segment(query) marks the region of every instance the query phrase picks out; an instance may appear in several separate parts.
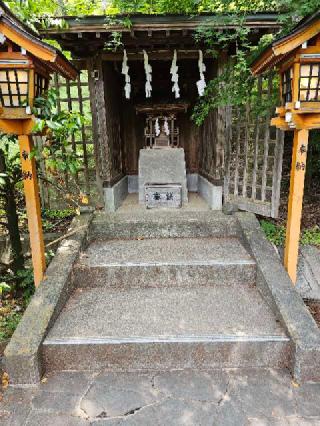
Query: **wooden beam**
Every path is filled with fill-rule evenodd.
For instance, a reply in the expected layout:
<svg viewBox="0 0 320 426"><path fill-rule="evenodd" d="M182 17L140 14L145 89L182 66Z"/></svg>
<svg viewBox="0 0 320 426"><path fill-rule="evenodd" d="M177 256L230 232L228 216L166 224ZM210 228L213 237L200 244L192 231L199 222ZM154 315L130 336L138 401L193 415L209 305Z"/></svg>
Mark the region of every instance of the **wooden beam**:
<svg viewBox="0 0 320 426"><path fill-rule="evenodd" d="M171 60L173 55L173 49L158 49L160 50L148 51L148 55L149 59L156 60ZM198 50L192 49L193 50L187 49L181 50L177 48L178 59L198 59L199 55ZM102 59L108 61L122 61L123 57L123 52L106 52L101 54ZM142 49L140 49L140 52L131 53L131 52L127 50L128 60L139 60L143 61L143 56ZM212 58L212 54L204 52L204 58Z"/></svg>
<svg viewBox="0 0 320 426"><path fill-rule="evenodd" d="M33 149L33 140L31 135L19 135L19 141L21 162L25 196L31 249L34 274L34 278L35 286L38 286L43 278L46 266L44 244L42 226L39 190L37 178L35 158L30 155Z"/></svg>
<svg viewBox="0 0 320 426"><path fill-rule="evenodd" d="M292 159L290 181L290 190L288 208L288 213L284 261L285 267L294 285L296 282L299 245L300 232L302 208L304 188L304 183L306 167L308 140L308 130L294 130L294 141L292 155Z"/></svg>

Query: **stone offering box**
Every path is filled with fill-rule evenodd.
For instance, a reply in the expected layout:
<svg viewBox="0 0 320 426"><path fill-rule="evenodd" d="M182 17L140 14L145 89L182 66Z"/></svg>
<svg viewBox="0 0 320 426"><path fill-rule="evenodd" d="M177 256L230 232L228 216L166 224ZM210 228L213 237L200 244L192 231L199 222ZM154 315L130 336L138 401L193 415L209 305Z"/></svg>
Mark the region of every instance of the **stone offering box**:
<svg viewBox="0 0 320 426"><path fill-rule="evenodd" d="M145 204L147 208L181 208L182 204L182 186L179 184L145 184Z"/></svg>

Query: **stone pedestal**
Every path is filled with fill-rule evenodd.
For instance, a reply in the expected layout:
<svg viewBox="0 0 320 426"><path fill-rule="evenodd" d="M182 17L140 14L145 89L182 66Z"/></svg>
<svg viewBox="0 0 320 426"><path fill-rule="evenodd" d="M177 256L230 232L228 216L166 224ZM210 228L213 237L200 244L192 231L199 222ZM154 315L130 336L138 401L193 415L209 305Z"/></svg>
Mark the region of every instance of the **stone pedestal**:
<svg viewBox="0 0 320 426"><path fill-rule="evenodd" d="M145 202L145 184L162 184L164 185L177 184L181 185L182 191L182 203L188 202L188 198L186 172L185 156L183 148L169 148L165 149L144 149L140 150L139 161L139 203L144 204Z"/></svg>

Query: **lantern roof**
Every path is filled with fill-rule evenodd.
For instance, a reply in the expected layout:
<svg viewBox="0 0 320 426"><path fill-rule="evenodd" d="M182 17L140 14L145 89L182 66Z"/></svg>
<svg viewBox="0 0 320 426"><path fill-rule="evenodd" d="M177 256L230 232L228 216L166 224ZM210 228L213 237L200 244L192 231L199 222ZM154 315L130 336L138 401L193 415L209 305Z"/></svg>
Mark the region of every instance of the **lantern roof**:
<svg viewBox="0 0 320 426"><path fill-rule="evenodd" d="M22 22L16 17L4 3L4 2L0 0L0 31L8 41L9 40L20 47L24 49L39 61L50 72L56 72L68 79L75 79L79 71L66 58L59 50L41 40L41 38L37 33Z"/></svg>
<svg viewBox="0 0 320 426"><path fill-rule="evenodd" d="M302 44L312 39L320 33L320 10L315 13L301 20L293 29L289 34L279 38L273 42L255 59L251 65L251 70L254 75L258 75L280 63L283 60L294 53Z"/></svg>

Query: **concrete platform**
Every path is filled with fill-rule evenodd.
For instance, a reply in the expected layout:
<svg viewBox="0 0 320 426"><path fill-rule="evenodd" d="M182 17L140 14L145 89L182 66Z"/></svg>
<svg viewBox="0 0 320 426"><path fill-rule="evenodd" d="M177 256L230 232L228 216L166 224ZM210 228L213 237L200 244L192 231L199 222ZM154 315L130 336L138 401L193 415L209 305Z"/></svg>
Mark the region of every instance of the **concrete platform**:
<svg viewBox="0 0 320 426"><path fill-rule="evenodd" d="M289 364L290 350L290 342L284 331L260 295L257 289L217 287L201 287L190 289L157 288L151 289L133 289L124 291L104 289L76 290L57 320L43 344L43 354L47 370L112 368L129 370L141 369L195 368L283 366Z"/></svg>
<svg viewBox="0 0 320 426"><path fill-rule="evenodd" d="M241 285L254 286L256 276L256 264L238 240L234 238L198 238L165 239L125 240L114 240L92 243L82 255L74 270L74 280L77 286L82 287L95 286L120 287L141 287L178 286L213 285Z"/></svg>

